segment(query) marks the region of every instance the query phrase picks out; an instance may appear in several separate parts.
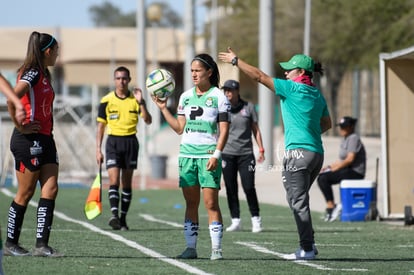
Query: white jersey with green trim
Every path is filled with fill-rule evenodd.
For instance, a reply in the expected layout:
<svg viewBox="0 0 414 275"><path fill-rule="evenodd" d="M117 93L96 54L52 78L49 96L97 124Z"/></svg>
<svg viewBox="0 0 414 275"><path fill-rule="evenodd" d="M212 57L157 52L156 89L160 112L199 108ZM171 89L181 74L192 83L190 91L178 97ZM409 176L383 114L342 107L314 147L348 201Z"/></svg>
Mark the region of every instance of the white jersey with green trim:
<svg viewBox="0 0 414 275"><path fill-rule="evenodd" d="M220 114L227 114L223 117L229 122L230 115L229 117L230 104L228 100L221 90L216 87L213 87L207 92L201 96L197 96L195 87L184 92L180 97L178 106L177 115L184 115L186 119L186 123L184 129L180 146L180 157L199 158L210 158L215 150L219 134L219 130L218 123Z"/></svg>

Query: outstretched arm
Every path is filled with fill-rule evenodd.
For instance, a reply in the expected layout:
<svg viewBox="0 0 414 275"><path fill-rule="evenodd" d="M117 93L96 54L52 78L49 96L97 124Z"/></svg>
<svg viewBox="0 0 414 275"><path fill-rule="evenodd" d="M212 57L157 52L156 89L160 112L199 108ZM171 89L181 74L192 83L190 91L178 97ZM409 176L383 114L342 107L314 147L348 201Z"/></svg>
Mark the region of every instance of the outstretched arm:
<svg viewBox="0 0 414 275"><path fill-rule="evenodd" d="M0 74L0 89L8 99L8 100L13 106L13 111L10 113L14 113L14 117L12 114L13 121L17 124L21 124L26 116L25 111L21 102L17 95L14 93L13 89L8 81Z"/></svg>
<svg viewBox="0 0 414 275"><path fill-rule="evenodd" d="M237 56L237 54L229 47L228 46L227 52L220 52L218 57L223 62L232 64L236 66L250 78L264 85L268 88L273 91L275 91L273 80L273 78L266 74L262 71L255 67L245 62Z"/></svg>

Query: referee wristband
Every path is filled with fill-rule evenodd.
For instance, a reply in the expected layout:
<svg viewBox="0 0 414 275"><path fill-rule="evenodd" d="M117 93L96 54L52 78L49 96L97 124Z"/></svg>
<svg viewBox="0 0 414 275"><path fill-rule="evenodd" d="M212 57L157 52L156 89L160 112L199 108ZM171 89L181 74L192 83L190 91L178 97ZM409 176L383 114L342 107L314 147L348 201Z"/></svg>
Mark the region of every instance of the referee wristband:
<svg viewBox="0 0 414 275"><path fill-rule="evenodd" d="M216 149L213 154L212 157L217 158L215 159L220 159L222 154L222 152L220 150Z"/></svg>

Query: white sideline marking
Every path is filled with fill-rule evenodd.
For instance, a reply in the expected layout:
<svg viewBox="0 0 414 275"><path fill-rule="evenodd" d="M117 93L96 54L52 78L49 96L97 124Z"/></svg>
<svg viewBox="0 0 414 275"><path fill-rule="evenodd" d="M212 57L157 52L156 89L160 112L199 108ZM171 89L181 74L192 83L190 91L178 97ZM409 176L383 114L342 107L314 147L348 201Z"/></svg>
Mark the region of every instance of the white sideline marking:
<svg viewBox="0 0 414 275"><path fill-rule="evenodd" d="M90 230L95 232L109 237L126 245L136 249L142 253L182 269L192 274L209 275L211 274L182 262L175 260L143 246L133 241L127 239L122 236L115 234L111 232L105 231L89 223L74 219L69 217L63 213L58 211L54 211L54 216L66 221L78 224ZM15 194L4 188L1 188L1 192L7 196L13 198ZM33 201L30 201L29 204L34 207L37 207L37 203Z"/></svg>
<svg viewBox="0 0 414 275"><path fill-rule="evenodd" d="M312 263L308 261L302 260L295 260L297 261L292 261L295 263L315 268L319 270L340 271L345 271L364 272L369 270L367 269L358 269L354 268L350 269L339 269L326 267L322 265ZM254 250L267 254L271 254L283 259L285 259L286 254L281 253L269 250L266 248L262 247L250 242L235 242L238 244L246 246ZM162 224L166 224L175 227L182 227L183 225L181 224L170 222L164 220L158 219L151 215L145 214L140 214L141 217L148 221L162 223ZM352 246L359 246L357 245L349 245Z"/></svg>
<svg viewBox="0 0 414 275"><path fill-rule="evenodd" d="M318 248L319 246L328 247L361 247L361 245L359 244L317 244Z"/></svg>
<svg viewBox="0 0 414 275"><path fill-rule="evenodd" d="M395 247L402 248L413 248L414 246L414 245L398 245Z"/></svg>
<svg viewBox="0 0 414 275"><path fill-rule="evenodd" d="M158 219L153 216L146 214L138 214L147 221L156 222L169 225L174 227L183 228L183 224L173 223L175 222L170 222L163 220Z"/></svg>
<svg viewBox="0 0 414 275"><path fill-rule="evenodd" d="M315 264L305 260L294 260L296 261L291 261L294 263L307 266L318 269L319 270L340 271L347 271L364 272L369 270L367 269L358 269L354 268L350 269L344 269L330 268L319 264ZM285 259L286 254L281 253L269 250L267 248L259 246L254 243L250 242L235 242L238 244L245 246L262 253L274 255L280 258Z"/></svg>

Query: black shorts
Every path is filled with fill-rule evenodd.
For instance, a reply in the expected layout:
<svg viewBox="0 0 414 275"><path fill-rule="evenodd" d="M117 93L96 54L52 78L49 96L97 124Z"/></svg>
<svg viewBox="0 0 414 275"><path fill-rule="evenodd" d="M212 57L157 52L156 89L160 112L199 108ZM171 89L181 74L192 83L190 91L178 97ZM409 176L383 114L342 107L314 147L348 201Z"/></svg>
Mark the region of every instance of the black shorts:
<svg viewBox="0 0 414 275"><path fill-rule="evenodd" d="M109 135L106 142L106 168L116 167L124 169L136 169L137 167L139 145L137 137L135 135L125 136L115 136Z"/></svg>
<svg viewBox="0 0 414 275"><path fill-rule="evenodd" d="M43 165L52 163L58 165L59 163L57 151L56 146L54 139L52 135L34 134L28 134L26 135L19 132L18 130L14 129L11 138L10 145L10 149L13 154L15 161L15 169L23 173L26 168L33 172L39 170Z"/></svg>

